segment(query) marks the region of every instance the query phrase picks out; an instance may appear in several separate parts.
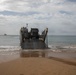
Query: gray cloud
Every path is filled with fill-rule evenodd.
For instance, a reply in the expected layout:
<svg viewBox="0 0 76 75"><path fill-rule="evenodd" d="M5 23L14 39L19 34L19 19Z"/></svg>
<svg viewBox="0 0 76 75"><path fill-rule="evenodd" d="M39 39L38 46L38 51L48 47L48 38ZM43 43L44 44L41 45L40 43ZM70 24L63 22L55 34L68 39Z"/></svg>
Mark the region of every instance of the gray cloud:
<svg viewBox="0 0 76 75"><path fill-rule="evenodd" d="M5 0L2 2L0 2L0 34L5 34L3 33L12 34L19 34L19 31L22 26L26 26L26 22L27 23L29 24L29 28L33 27L37 27L40 29L40 33L44 28L48 27L49 29L49 34L54 35L76 35L76 8L75 10L76 6L76 3L74 1L76 0L14 0L16 1L10 0Z"/></svg>
<svg viewBox="0 0 76 75"><path fill-rule="evenodd" d="M76 0L68 0L66 1L72 2L76 2Z"/></svg>
<svg viewBox="0 0 76 75"><path fill-rule="evenodd" d="M72 12L62 10L58 11L63 14L72 15L74 13Z"/></svg>
<svg viewBox="0 0 76 75"><path fill-rule="evenodd" d="M0 11L0 14L4 15L8 15L8 16L12 15L15 16L17 15L22 16L26 16L36 14L41 14L38 12L20 12L8 11Z"/></svg>

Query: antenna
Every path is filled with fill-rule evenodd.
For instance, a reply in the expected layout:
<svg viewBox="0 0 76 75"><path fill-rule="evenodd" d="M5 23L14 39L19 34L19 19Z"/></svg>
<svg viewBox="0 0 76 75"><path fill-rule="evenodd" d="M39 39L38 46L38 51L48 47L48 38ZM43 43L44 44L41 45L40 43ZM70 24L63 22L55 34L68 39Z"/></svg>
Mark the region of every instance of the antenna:
<svg viewBox="0 0 76 75"><path fill-rule="evenodd" d="M28 28L28 23L26 23L26 28Z"/></svg>

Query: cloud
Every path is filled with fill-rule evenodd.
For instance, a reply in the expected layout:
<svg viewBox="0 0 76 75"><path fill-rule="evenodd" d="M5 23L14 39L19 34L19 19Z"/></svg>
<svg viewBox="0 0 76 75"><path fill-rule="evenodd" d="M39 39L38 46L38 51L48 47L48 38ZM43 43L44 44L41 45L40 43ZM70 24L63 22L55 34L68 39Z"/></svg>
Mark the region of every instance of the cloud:
<svg viewBox="0 0 76 75"><path fill-rule="evenodd" d="M27 23L29 24L29 28L34 27L38 27L40 30L41 32L44 28L48 27L49 29L49 34L56 35L76 35L76 8L75 10L76 6L75 0L14 0L16 1L10 0L0 0L0 34L4 34L4 33L16 35L17 34L19 34L19 31L22 26L26 26L26 22Z"/></svg>
<svg viewBox="0 0 76 75"><path fill-rule="evenodd" d="M63 14L72 15L74 13L72 12L66 11L60 10L62 11L58 11Z"/></svg>
<svg viewBox="0 0 76 75"><path fill-rule="evenodd" d="M76 0L68 0L66 1L72 2L76 2Z"/></svg>
<svg viewBox="0 0 76 75"><path fill-rule="evenodd" d="M0 14L10 16L11 15L16 16L17 15L22 16L26 16L36 14L40 14L37 12L21 12L9 11L0 11Z"/></svg>

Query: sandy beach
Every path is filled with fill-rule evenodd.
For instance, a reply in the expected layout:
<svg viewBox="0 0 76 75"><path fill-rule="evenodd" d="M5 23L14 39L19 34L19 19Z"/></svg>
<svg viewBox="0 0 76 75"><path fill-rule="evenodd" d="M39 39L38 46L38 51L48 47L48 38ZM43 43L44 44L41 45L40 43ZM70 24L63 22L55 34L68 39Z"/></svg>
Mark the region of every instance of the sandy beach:
<svg viewBox="0 0 76 75"><path fill-rule="evenodd" d="M26 57L28 56L24 57L18 57L17 53L15 57L15 54L13 58L13 56L9 57L11 58L11 61L8 57L7 59L10 61L4 61L0 60L1 64L0 62L0 75L76 75L76 59L64 59L53 57L48 57L50 58L44 57L38 57L35 55L36 53L37 55L36 51L35 54L34 53L33 53L32 57Z"/></svg>

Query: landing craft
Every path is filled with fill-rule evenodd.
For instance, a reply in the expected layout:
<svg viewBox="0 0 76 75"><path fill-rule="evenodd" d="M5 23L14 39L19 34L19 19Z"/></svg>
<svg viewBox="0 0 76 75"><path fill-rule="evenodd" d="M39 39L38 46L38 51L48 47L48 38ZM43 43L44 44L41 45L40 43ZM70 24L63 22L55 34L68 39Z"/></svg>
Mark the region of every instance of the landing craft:
<svg viewBox="0 0 76 75"><path fill-rule="evenodd" d="M48 32L48 28L44 29L44 30L41 34L40 36L39 29L37 28L31 28L29 32L27 27L22 27L20 30L20 45L22 49L44 49L48 48L48 43L47 45L45 41L46 41L47 34Z"/></svg>

